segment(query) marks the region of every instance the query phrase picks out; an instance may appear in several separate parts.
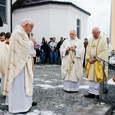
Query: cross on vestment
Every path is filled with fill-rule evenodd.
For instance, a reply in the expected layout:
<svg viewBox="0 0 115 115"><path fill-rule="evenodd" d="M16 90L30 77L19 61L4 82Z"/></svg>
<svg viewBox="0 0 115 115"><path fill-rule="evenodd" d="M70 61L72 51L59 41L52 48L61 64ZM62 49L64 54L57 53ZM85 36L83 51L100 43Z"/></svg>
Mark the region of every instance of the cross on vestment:
<svg viewBox="0 0 115 115"><path fill-rule="evenodd" d="M92 46L94 50L95 46L96 48L95 44Z"/></svg>

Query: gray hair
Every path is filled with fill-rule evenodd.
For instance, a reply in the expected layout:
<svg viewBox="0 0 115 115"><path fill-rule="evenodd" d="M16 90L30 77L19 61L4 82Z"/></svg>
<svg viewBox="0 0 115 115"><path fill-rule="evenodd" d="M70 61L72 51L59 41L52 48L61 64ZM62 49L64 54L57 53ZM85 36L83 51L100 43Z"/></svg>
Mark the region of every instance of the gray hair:
<svg viewBox="0 0 115 115"><path fill-rule="evenodd" d="M101 29L99 27L95 27L91 30L96 29L98 29L98 32L101 32Z"/></svg>
<svg viewBox="0 0 115 115"><path fill-rule="evenodd" d="M30 18L25 18L27 19L22 20L21 25L23 25L23 26L27 24L31 25L33 22Z"/></svg>
<svg viewBox="0 0 115 115"><path fill-rule="evenodd" d="M70 30L70 32L75 32L73 33L77 34L76 30Z"/></svg>

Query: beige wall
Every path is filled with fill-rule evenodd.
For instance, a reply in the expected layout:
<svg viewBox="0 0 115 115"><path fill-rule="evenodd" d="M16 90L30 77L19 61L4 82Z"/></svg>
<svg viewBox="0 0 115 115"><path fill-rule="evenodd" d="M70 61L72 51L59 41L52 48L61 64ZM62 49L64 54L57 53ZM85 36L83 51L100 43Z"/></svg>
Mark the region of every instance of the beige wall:
<svg viewBox="0 0 115 115"><path fill-rule="evenodd" d="M112 45L112 49L115 50L115 0L112 0L112 23L111 28L112 26L111 37Z"/></svg>

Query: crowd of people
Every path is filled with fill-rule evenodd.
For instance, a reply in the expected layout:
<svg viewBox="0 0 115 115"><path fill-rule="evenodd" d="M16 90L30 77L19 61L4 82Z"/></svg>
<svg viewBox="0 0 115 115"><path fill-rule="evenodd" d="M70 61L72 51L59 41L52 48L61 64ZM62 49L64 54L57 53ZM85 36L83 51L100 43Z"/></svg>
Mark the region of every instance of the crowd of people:
<svg viewBox="0 0 115 115"><path fill-rule="evenodd" d="M48 43L45 37L43 37L42 40L41 44L37 44L35 41L34 48L34 65L36 62L36 56L39 56L40 58L40 63L43 64L47 63L54 64L52 63L57 64L61 64L60 49L60 48L62 44L65 39L62 37L61 37L59 42L56 42L56 38L55 37L51 37ZM1 32L0 35L0 42L1 40L0 45L1 43L0 47L2 47L2 45L5 41L8 45L9 44L10 38L9 39L5 37L7 37L7 35L11 35L11 33L10 32L6 33L5 32ZM108 59L110 59L112 50L112 44L111 46L109 38L107 38L108 50L108 55L109 55ZM85 67L85 61L86 49L88 45L88 39L86 38L85 37L84 41L83 45L84 43L85 52L84 56L83 67ZM31 35L30 39L33 38L33 33L31 33Z"/></svg>
<svg viewBox="0 0 115 115"><path fill-rule="evenodd" d="M40 43L38 47L35 47L36 52L36 56L39 56L41 61L39 62L42 64L48 63L53 64L53 63L56 64L61 64L60 57L60 50L59 52L60 47L62 44L64 40L63 37L61 37L59 42L57 44L56 39L55 37L51 37L48 43L47 41L44 36L42 39L41 45Z"/></svg>
<svg viewBox="0 0 115 115"><path fill-rule="evenodd" d="M43 64L49 63L50 64L59 64L61 65L60 49L61 46L65 39L66 41L66 38L61 37L59 42L57 42L55 37L51 37L48 43L45 37L43 37L42 40L41 44L37 44L38 46L39 47L35 47L35 49L36 55L34 57L34 63L36 63L36 56L38 56L40 57L40 63ZM107 38L108 50L108 55L109 55L108 59L110 59L112 50L112 46L110 42L110 40L111 39ZM83 42L85 50L83 65L84 68L85 66L85 59L86 51L88 44L88 39L86 38L84 38L84 42ZM30 36L33 36L33 33L31 33L32 35Z"/></svg>
<svg viewBox="0 0 115 115"><path fill-rule="evenodd" d="M6 104L7 104L9 108L9 112L14 113L26 112L33 106L37 105L37 102L32 101L33 89L34 64L33 59L36 55L36 51L39 51L41 62L43 64L48 62L52 64L54 63L56 64L61 62L61 74L63 81L63 90L68 93L77 93L79 90L80 82L82 78L83 72L83 66L85 67L86 71L86 76L89 82L89 91L87 95L83 95L87 98L95 98L99 99L100 92L99 91L99 87L103 80L103 66L101 62L94 56L97 56L103 59L103 60L108 61L110 54L108 57L108 47L111 48L111 46L106 44L108 43L109 45L109 40L104 39L100 34L101 32L99 28L95 26L92 30L92 32L93 38L88 41L87 37L84 40L84 44L79 38L78 40L77 35L75 30L70 30L70 35L69 39L64 40L62 36L57 44L55 37L51 38L49 42L47 44L47 40L43 37L42 39L42 43L41 44L37 44L32 33L30 39L29 38L28 34L30 34L34 26L34 22L31 19L27 18L23 20L22 19L21 25L17 25L12 34L8 32L6 35L3 31L0 35L0 61L1 83L1 94L5 95L6 97ZM104 71L105 75L105 80L107 80L108 72L108 67L106 66ZM115 81L115 78L112 79ZM109 52L111 51L110 49Z"/></svg>

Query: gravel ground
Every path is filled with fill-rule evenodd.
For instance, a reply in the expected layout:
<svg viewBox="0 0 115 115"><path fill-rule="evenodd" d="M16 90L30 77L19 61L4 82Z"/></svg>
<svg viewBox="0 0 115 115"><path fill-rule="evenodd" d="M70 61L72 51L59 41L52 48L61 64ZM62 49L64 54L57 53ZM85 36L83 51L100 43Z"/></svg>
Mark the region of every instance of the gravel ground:
<svg viewBox="0 0 115 115"><path fill-rule="evenodd" d="M39 103L38 104L38 105L31 108L29 112L24 114L27 115L85 115L85 113L95 105L105 105L106 107L106 104L100 102L96 99L88 99L84 98L84 94L88 93L88 82L86 78L85 77L85 69L83 72L83 79L81 80L80 91L77 93L67 93L62 90L63 84L63 82L61 78L60 65L43 65L39 64L38 66L36 63L35 67L34 76L34 91L33 100ZM14 115L8 112L8 107L4 105L5 101L5 99L1 94L0 97L0 115ZM109 78L113 77L114 71L109 70ZM18 114L16 115L20 115L22 114Z"/></svg>

